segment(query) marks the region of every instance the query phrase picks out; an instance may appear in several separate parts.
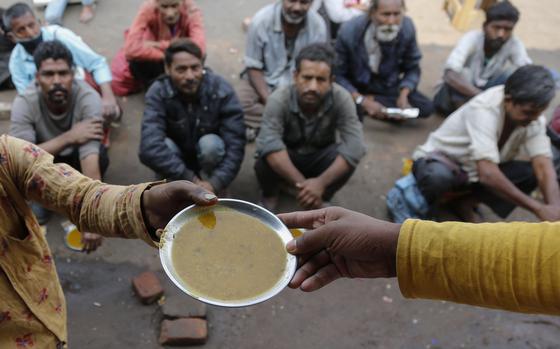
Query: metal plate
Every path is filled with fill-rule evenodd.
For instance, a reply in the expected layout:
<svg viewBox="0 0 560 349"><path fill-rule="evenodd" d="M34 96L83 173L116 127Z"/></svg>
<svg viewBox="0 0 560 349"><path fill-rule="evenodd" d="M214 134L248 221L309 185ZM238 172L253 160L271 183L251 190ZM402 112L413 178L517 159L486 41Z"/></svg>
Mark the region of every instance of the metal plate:
<svg viewBox="0 0 560 349"><path fill-rule="evenodd" d="M292 235L285 225L271 212L263 208L252 203L240 200L230 199L219 199L218 204L210 207L191 206L183 210L173 217L166 227L162 236L159 249L161 262L167 275L177 287L187 294L196 299L209 304L226 307L243 307L256 304L267 300L273 297L284 289L292 278L296 270L296 257L287 253L285 269L283 274L274 287L264 293L249 299L234 301L221 300L210 298L197 294L186 285L176 271L172 262L172 251L174 238L175 238L184 224L191 219L196 219L201 213L206 213L211 210L231 209L248 215L256 218L276 232L284 244L293 239Z"/></svg>

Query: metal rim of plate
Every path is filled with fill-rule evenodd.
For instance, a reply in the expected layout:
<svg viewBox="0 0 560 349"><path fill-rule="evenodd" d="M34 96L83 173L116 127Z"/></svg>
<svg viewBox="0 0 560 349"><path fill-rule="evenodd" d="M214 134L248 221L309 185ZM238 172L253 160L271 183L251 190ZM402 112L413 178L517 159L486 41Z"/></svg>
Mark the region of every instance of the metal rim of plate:
<svg viewBox="0 0 560 349"><path fill-rule="evenodd" d="M219 199L217 204L212 206L200 206L192 205L182 210L171 219L165 228L161 238L159 249L160 260L166 274L173 283L186 294L198 300L208 304L225 307L244 307L257 304L265 301L273 297L282 291L288 284L296 272L297 261L296 257L287 252L286 263L283 274L273 288L255 297L241 300L230 301L218 300L201 296L190 290L181 279L176 272L172 262L172 255L173 241L175 236L186 221L196 217L201 213L225 207L256 218L275 231L282 241L285 244L293 238L287 227L271 212L257 205L246 201L233 199Z"/></svg>

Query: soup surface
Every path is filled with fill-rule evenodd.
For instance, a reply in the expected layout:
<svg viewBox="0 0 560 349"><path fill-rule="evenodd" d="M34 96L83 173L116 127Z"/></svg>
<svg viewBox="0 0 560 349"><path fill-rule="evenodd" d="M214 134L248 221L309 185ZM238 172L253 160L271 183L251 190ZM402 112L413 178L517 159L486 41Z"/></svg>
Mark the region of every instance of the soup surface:
<svg viewBox="0 0 560 349"><path fill-rule="evenodd" d="M189 290L199 296L220 301L229 301L244 300L258 296L271 289L279 280L283 274L287 256L283 242L274 231L254 217L232 210L218 208L187 222L175 236L172 249L172 259L175 270Z"/></svg>

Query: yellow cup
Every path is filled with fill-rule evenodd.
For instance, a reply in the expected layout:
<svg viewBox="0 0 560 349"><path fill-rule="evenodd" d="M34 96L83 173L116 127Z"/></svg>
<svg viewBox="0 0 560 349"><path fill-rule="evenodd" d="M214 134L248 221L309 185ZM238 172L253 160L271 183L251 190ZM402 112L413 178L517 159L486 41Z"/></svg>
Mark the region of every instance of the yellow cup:
<svg viewBox="0 0 560 349"><path fill-rule="evenodd" d="M65 231L65 243L67 247L73 250L78 251L82 251L84 247L82 240L82 233L78 230L76 226L70 222L64 222L62 225Z"/></svg>

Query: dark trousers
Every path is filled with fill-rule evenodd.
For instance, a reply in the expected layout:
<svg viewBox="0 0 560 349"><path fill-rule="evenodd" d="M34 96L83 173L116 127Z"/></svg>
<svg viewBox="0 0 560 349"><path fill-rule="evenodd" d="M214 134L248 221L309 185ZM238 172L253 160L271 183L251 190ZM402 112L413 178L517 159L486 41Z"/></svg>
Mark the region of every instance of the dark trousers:
<svg viewBox="0 0 560 349"><path fill-rule="evenodd" d="M141 82L144 86L149 87L154 80L164 73L164 67L163 62L143 61L129 61L129 65L130 71L135 79Z"/></svg>
<svg viewBox="0 0 560 349"><path fill-rule="evenodd" d="M434 97L434 106L436 111L443 116L447 116L454 112L457 109L470 100L470 98L462 94L444 82ZM500 85L504 84L509 76L510 74L504 73L490 80L482 89L485 90Z"/></svg>
<svg viewBox="0 0 560 349"><path fill-rule="evenodd" d="M515 208L515 204L503 199L491 190L478 183L468 183L464 173L459 174L453 169L439 161L422 158L414 161L413 171L418 187L430 205L434 204L441 198L448 194L455 193L462 193L472 195L479 201L490 207L492 211L502 218L506 218ZM523 192L528 195L537 188L538 182L531 163L526 161L511 161L499 165L500 170L515 186Z"/></svg>
<svg viewBox="0 0 560 349"><path fill-rule="evenodd" d="M399 88L397 87L388 88L380 83L373 81L364 91L360 91L360 93L373 95L376 101L388 108L393 108L397 107L397 102L400 92ZM422 93L416 90L410 92L408 99L411 106L420 110L419 118L428 118L434 111L434 107L432 101ZM358 111L359 113L361 121L364 114L360 107Z"/></svg>
<svg viewBox="0 0 560 349"><path fill-rule="evenodd" d="M64 163L69 165L81 173L82 173L81 163L77 147L70 155L64 156L54 156L54 163ZM101 143L99 151L99 163L100 173L102 177L103 177L109 165L109 160L107 148Z"/></svg>
<svg viewBox="0 0 560 349"><path fill-rule="evenodd" d="M339 154L337 150L339 144L333 144L312 154L302 155L290 150L288 152L290 159L296 168L307 178L314 178L318 177L327 169L331 166ZM279 191L279 185L283 180L270 166L265 158L261 157L256 162L254 168L264 197L271 197L277 195ZM327 187L323 196L323 200L329 201L340 188L347 182L354 172L354 168L346 174Z"/></svg>

